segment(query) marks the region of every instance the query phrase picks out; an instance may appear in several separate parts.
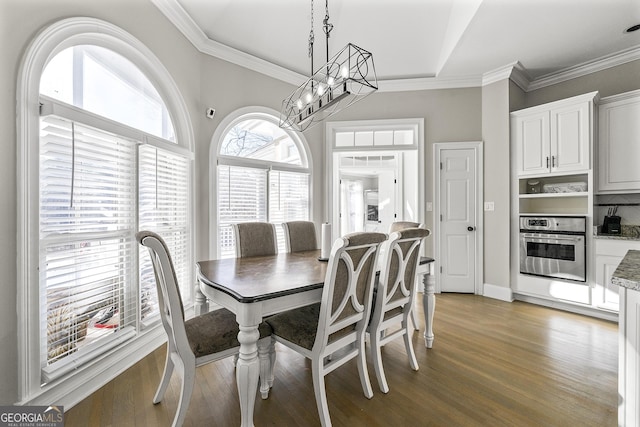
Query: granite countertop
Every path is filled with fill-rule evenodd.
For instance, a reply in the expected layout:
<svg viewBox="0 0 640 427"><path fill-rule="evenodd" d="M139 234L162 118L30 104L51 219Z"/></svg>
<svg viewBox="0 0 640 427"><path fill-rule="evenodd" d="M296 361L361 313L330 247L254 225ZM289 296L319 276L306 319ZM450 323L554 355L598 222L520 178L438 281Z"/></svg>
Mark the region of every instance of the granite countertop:
<svg viewBox="0 0 640 427"><path fill-rule="evenodd" d="M640 240L640 226L636 225L631 225L621 224L621 234L612 234L600 233L601 226L598 226L593 238L602 239L625 240Z"/></svg>
<svg viewBox="0 0 640 427"><path fill-rule="evenodd" d="M636 250L629 250L615 271L612 276L611 282L616 285L630 289L640 291L640 251Z"/></svg>

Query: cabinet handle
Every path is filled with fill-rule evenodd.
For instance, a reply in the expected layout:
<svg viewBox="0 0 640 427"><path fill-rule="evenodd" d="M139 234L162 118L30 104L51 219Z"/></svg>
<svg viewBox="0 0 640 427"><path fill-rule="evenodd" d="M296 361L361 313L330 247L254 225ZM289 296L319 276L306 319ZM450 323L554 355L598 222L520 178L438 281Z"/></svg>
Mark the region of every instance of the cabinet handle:
<svg viewBox="0 0 640 427"><path fill-rule="evenodd" d="M553 156L552 157L552 167L556 167L556 163L555 158L557 157Z"/></svg>
<svg viewBox="0 0 640 427"><path fill-rule="evenodd" d="M550 165L549 162L550 158L549 160L549 156L547 156L546 159L546 166L548 169Z"/></svg>

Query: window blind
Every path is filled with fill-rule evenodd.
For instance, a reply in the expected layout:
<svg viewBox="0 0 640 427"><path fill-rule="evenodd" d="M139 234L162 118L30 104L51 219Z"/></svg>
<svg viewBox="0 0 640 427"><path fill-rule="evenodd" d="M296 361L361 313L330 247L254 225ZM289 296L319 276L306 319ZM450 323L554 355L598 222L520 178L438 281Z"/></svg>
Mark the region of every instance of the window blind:
<svg viewBox="0 0 640 427"><path fill-rule="evenodd" d="M171 254L184 305L192 301L191 264L191 247L189 243L189 168L190 160L183 156L151 146L145 145L140 147L139 156L139 229L153 230L162 236L167 245ZM140 261L141 319L145 319L158 314L158 304L153 267L147 249L139 246Z"/></svg>
<svg viewBox="0 0 640 427"><path fill-rule="evenodd" d="M218 220L220 247L220 258L235 257L235 246L233 232L231 224L235 223L255 221L267 222L267 170L254 168L223 165L218 165Z"/></svg>
<svg viewBox="0 0 640 427"><path fill-rule="evenodd" d="M309 220L309 175L305 173L297 173L293 172L273 170L269 172L269 221L278 225L288 221L301 220ZM276 229L279 251L285 251L284 234L282 227L277 226Z"/></svg>
<svg viewBox="0 0 640 427"><path fill-rule="evenodd" d="M45 381L56 377L54 365L68 365L82 353L103 345L121 332L135 325L137 298L133 298L129 290L135 264L131 253L135 247L132 237L135 224L136 204L135 182L137 142L54 116L41 117L40 162L40 233L41 331L41 357Z"/></svg>

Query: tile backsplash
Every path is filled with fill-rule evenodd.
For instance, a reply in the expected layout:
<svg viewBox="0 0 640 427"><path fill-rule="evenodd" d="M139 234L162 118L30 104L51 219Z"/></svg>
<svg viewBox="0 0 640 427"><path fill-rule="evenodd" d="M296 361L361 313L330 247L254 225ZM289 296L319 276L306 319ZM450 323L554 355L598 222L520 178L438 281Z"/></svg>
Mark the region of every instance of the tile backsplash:
<svg viewBox="0 0 640 427"><path fill-rule="evenodd" d="M594 212L594 225L601 225L608 210L612 206L597 206L600 204L605 204L618 205L618 207L616 215L621 216L621 224L626 225L640 225L640 194L623 194L619 195L596 195L594 201L595 201ZM630 204L635 204L635 206L624 206Z"/></svg>

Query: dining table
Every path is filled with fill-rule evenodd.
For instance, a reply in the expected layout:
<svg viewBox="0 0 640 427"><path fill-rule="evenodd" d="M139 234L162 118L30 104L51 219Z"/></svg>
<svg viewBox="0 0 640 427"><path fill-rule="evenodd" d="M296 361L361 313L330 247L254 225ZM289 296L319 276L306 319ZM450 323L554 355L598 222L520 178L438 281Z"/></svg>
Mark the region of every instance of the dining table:
<svg viewBox="0 0 640 427"><path fill-rule="evenodd" d="M259 337L258 326L266 316L282 312L314 303L320 302L328 263L319 259L320 250L290 253L279 253L275 255L241 258L234 258L200 261L196 263L199 289L203 296L196 297L196 303L201 305L197 311L208 310L207 299L235 313L239 327L238 340L240 344L239 355L236 365L236 377L241 413L241 427L253 426L253 414L260 370L257 345ZM425 344L430 348L433 341L432 323L435 304L434 287L430 285L430 296L426 296L428 269L424 275L425 293L423 300L425 307ZM433 258L421 257L420 263L422 268L432 262ZM260 390L263 399L267 399L269 390Z"/></svg>

